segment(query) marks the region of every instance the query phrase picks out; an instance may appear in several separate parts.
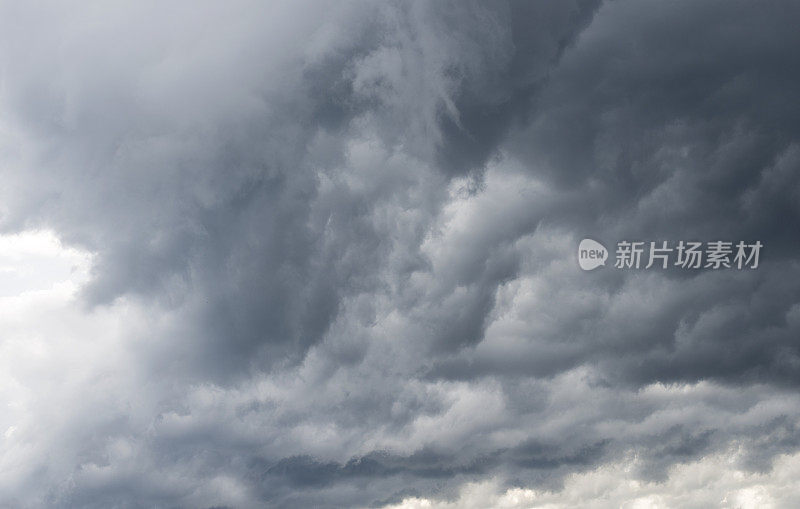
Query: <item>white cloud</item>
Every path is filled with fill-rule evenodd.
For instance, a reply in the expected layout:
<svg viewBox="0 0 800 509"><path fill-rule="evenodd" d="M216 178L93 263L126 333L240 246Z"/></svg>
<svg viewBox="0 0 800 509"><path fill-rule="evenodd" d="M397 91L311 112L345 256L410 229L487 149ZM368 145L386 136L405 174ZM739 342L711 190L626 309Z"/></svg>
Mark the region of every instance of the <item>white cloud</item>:
<svg viewBox="0 0 800 509"><path fill-rule="evenodd" d="M606 464L592 471L572 474L565 477L563 488L551 491L520 488L502 489L498 482L491 480L465 484L454 501L440 501L417 497L407 498L398 504L387 506L388 509L564 509L577 507L596 509L637 509L700 508L715 507L733 509L789 509L797 507L800 502L800 488L796 481L800 474L800 453L779 455L770 472L744 471L736 467L737 451L733 449L725 453L715 454L690 463L676 464L670 468L668 478L661 483L638 479L632 475L637 469L637 458L633 455L623 461Z"/></svg>

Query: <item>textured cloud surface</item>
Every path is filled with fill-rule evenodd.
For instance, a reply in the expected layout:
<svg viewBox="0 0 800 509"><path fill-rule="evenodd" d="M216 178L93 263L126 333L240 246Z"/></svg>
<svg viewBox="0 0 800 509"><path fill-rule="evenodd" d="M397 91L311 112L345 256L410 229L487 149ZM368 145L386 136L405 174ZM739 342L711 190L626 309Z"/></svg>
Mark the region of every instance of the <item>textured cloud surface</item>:
<svg viewBox="0 0 800 509"><path fill-rule="evenodd" d="M0 403L0 507L437 507L796 507L800 492L792 482L800 467L800 72L797 2L693 1L238 1L226 2L0 2ZM603 241L761 241L765 247L756 270L579 270L574 250L585 236Z"/></svg>

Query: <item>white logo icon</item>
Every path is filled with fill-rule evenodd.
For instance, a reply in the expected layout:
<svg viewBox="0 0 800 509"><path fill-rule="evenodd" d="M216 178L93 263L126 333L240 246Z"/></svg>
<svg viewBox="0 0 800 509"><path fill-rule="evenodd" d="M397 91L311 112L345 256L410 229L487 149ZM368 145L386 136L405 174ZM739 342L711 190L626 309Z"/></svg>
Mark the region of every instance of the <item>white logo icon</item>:
<svg viewBox="0 0 800 509"><path fill-rule="evenodd" d="M588 238L582 240L578 247L578 261L582 270L589 271L594 269L600 266L604 266L608 256L608 251L603 245L596 241Z"/></svg>

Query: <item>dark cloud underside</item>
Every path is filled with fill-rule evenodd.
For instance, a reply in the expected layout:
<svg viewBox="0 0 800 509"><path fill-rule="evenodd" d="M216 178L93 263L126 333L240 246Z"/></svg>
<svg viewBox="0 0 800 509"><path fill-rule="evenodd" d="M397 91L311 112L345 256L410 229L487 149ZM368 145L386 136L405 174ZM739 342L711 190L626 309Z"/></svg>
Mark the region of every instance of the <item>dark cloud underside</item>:
<svg viewBox="0 0 800 509"><path fill-rule="evenodd" d="M566 476L637 456L637 479L665 480L671 467L739 447L739 467L767 473L777 455L794 453L800 443L800 403L793 395L800 382L800 118L799 4L726 1L386 2L344 1L129 4L0 4L0 226L6 234L33 228L53 230L64 243L93 253L91 277L79 294L84 315L115 314L123 345L108 367L90 365L77 388L42 393L30 419L43 420L57 400L68 401L46 436L21 434L22 445L61 439L47 455L28 454L13 481L0 484L0 501L16 507L351 507L397 504L410 497L454 498L463 484L490 479L501 487L560 488ZM572 252L584 236L612 245L619 240L759 240L765 245L758 270L579 271Z"/></svg>

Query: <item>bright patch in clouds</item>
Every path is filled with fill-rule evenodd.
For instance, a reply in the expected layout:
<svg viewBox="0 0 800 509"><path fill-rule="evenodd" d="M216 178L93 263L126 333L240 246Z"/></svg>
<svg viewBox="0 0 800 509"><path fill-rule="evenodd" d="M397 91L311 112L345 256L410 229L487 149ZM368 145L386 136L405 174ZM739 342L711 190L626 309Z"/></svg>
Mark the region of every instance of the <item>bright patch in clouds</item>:
<svg viewBox="0 0 800 509"><path fill-rule="evenodd" d="M668 479L663 482L650 482L638 479L631 475L638 465L635 457L616 463L606 464L592 471L572 474L565 478L563 489L554 491L514 488L503 491L495 481L468 483L462 488L456 501L443 501L414 497L386 509L562 509L578 507L587 508L664 509L679 507L705 508L710 507L737 509L765 509L798 507L800 503L800 488L796 481L800 476L800 454L783 455L776 459L773 471L765 473L743 471L735 467L737 456L736 451L726 454L716 454L691 463L674 465L670 470Z"/></svg>
<svg viewBox="0 0 800 509"><path fill-rule="evenodd" d="M91 261L90 253L63 245L53 233L48 231L26 231L21 233L10 235L0 235L0 297L16 297L29 292L48 292L66 288L73 290L87 279Z"/></svg>
<svg viewBox="0 0 800 509"><path fill-rule="evenodd" d="M104 308L87 309L77 296L81 286L88 280L92 257L89 253L65 246L50 232L31 231L13 235L0 236L0 492L27 491L32 500L42 495L25 486L39 478L64 478L74 466L71 456L57 458L47 452L59 447L74 448L80 444L64 444L65 437L71 434L70 442L81 436L74 428L76 416L88 412L101 421L114 411L115 392L129 380L123 371L126 353L123 342L122 326L130 317L131 309L124 301Z"/></svg>

